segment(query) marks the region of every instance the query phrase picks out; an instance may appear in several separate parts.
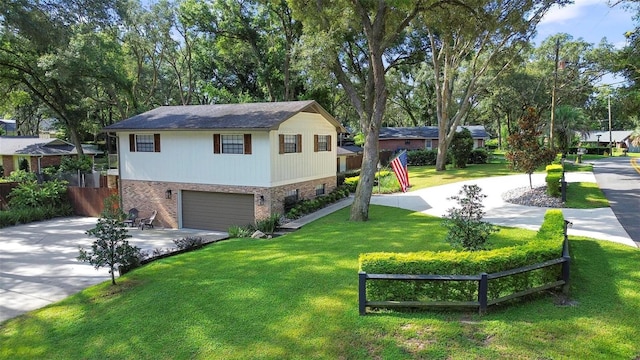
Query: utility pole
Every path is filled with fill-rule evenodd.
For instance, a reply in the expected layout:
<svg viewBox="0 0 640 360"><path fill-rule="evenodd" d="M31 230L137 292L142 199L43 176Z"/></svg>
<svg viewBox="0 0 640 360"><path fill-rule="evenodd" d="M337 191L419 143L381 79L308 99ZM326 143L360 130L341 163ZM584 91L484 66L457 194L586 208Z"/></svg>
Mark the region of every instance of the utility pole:
<svg viewBox="0 0 640 360"><path fill-rule="evenodd" d="M612 130L612 126L611 107L611 96L609 93L608 98L608 113L609 129L610 143L609 141L610 150L609 155L612 156L613 150Z"/></svg>
<svg viewBox="0 0 640 360"><path fill-rule="evenodd" d="M550 121L549 140L551 149L554 149L554 140L553 136L554 130L555 112L556 102L556 92L558 73L559 52L560 42L560 38L556 39L555 50L554 73L552 92L551 115Z"/></svg>

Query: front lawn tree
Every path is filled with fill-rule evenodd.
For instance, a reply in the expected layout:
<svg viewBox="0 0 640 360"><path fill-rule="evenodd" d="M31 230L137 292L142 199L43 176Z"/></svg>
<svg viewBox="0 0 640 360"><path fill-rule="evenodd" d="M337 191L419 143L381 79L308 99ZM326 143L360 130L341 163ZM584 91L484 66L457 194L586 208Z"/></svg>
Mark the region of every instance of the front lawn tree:
<svg viewBox="0 0 640 360"><path fill-rule="evenodd" d="M130 245L127 239L131 237L124 225L123 221L126 215L121 210L115 206L117 200L108 197L105 201L105 209L98 220L96 226L92 229L88 230L85 234L98 238L93 242L90 252L80 247L77 259L82 262L88 262L97 269L108 266L111 277L112 285L116 285L115 276L116 269L122 274L122 270L129 268L139 259L140 248Z"/></svg>
<svg viewBox="0 0 640 360"><path fill-rule="evenodd" d="M533 188L532 184L531 175L538 167L551 163L555 157L555 152L551 149L547 148L541 143L544 131L545 124L534 108L528 107L518 122L519 128L512 134L508 138L509 149L504 156L509 162L511 168L517 171L521 171L529 175L530 187Z"/></svg>
<svg viewBox="0 0 640 360"><path fill-rule="evenodd" d="M446 239L451 244L456 247L460 247L466 251L476 251L486 249L486 242L491 234L499 231L499 228L489 223L481 221L485 213L482 201L487 196L481 193L481 189L477 184L464 185L460 191L458 196L452 196L450 199L457 201L458 207L448 209L443 221L443 225L448 231Z"/></svg>
<svg viewBox="0 0 640 360"><path fill-rule="evenodd" d="M498 0L480 0L462 5L441 6L437 11L423 13L421 18L430 43L430 61L432 62L437 102L438 136L438 153L436 163L436 171L445 171L447 150L458 127L467 116L471 108L477 104L479 91L495 80L502 71L510 66L513 60L527 47L538 23L552 5L564 6L568 0L530 0L520 1Z"/></svg>
<svg viewBox="0 0 640 360"><path fill-rule="evenodd" d="M367 221L374 180L379 158L378 139L386 109L389 90L387 86L387 72L392 68L424 55L423 45L413 37L415 30L409 28L419 14L430 11L445 4L457 2L449 0L421 1L373 1L351 0L330 1L322 0L315 1L292 0L288 1L294 11L294 16L302 21L304 32L302 39L302 48L298 50L298 58L308 62L304 67L307 71L330 73L348 97L351 105L358 114L360 131L364 136L364 146L362 167L350 215L352 221Z"/></svg>

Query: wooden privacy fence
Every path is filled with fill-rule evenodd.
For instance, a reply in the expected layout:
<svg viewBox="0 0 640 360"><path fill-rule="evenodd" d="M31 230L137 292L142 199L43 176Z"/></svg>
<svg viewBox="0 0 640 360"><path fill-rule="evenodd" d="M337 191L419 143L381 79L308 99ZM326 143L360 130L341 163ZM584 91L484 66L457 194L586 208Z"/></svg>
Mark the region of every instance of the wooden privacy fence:
<svg viewBox="0 0 640 360"><path fill-rule="evenodd" d="M391 308L407 307L416 308L455 307L464 308L477 308L482 315L487 311L488 306L540 292L545 290L562 286L562 292L568 294L569 286L570 264L567 230L567 226L571 222L565 221L562 257L540 263L491 274L483 273L476 275L420 275L398 274L368 274L364 272L359 272L359 315L366 315L366 307ZM450 281L474 281L478 283L478 301L368 301L366 295L366 280L391 281L431 281L435 282ZM492 280L525 273L552 266L562 264L561 275L558 280L533 288L528 289L494 299L488 299L488 283Z"/></svg>
<svg viewBox="0 0 640 360"><path fill-rule="evenodd" d="M8 201L8 196L11 192L13 188L17 187L20 184L17 182L7 182L5 183L0 183L0 208L1 210L3 206L5 206Z"/></svg>
<svg viewBox="0 0 640 360"><path fill-rule="evenodd" d="M118 193L117 189L113 188L97 188L75 187L69 186L67 193L69 201L73 208L75 215L95 217L99 216L103 209L104 200L111 195L117 195Z"/></svg>

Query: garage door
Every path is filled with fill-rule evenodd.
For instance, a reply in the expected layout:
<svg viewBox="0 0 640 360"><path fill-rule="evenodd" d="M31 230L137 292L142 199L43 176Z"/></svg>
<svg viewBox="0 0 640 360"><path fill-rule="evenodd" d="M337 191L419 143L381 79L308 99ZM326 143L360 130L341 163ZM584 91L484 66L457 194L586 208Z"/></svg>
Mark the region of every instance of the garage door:
<svg viewBox="0 0 640 360"><path fill-rule="evenodd" d="M182 224L183 228L201 229L221 231L227 231L231 225L242 225L253 224L255 220L254 215L254 198L252 194L237 194L191 191L182 191Z"/></svg>

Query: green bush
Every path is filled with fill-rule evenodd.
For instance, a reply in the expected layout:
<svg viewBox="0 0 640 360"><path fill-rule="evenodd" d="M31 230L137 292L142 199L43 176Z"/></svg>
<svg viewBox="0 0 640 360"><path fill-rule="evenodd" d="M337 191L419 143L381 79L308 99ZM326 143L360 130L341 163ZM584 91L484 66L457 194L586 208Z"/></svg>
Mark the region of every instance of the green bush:
<svg viewBox="0 0 640 360"><path fill-rule="evenodd" d="M255 230L252 226L243 226L233 225L229 227L228 232L230 238L246 238L251 237L251 236Z"/></svg>
<svg viewBox="0 0 640 360"><path fill-rule="evenodd" d="M539 230L536 235L536 239L552 240L558 242L564 241L564 234L565 220L561 209L550 209L545 212L544 220Z"/></svg>
<svg viewBox="0 0 640 360"><path fill-rule="evenodd" d="M476 148L471 151L469 158L469 163L472 164L485 164L487 163L489 158L489 154L487 150L484 148Z"/></svg>
<svg viewBox="0 0 640 360"><path fill-rule="evenodd" d="M563 237L558 237L559 233L564 234L564 219L560 210L550 210L550 214L545 217L541 232L537 239L524 245L491 250L470 252L460 251L402 253L371 253L361 254L359 258L360 270L372 274L400 274L477 275L483 273L494 273L526 266L558 258L562 253ZM477 281L405 281L371 280L367 282L367 299L371 301L477 301ZM491 300L536 287L557 280L561 271L561 264L529 272L490 280L488 286L488 295Z"/></svg>
<svg viewBox="0 0 640 360"><path fill-rule="evenodd" d="M57 207L66 202L67 182L59 180L55 180L39 184L35 181L28 181L20 183L17 187L13 188L9 196L9 204L10 209L19 208L30 208L46 206L50 206Z"/></svg>
<svg viewBox="0 0 640 360"><path fill-rule="evenodd" d="M412 150L407 152L407 159L408 165L413 166L423 166L430 165L432 166L436 164L437 150L428 150Z"/></svg>
<svg viewBox="0 0 640 360"><path fill-rule="evenodd" d="M563 168L561 164L552 164L546 166L547 175L545 179L547 186L547 191L546 189L547 194L553 197L560 197L561 195L560 185L560 181L562 177Z"/></svg>
<svg viewBox="0 0 640 360"><path fill-rule="evenodd" d="M266 234L273 234L277 228L280 224L281 215L276 213L277 214L273 214L267 218L256 221L256 229Z"/></svg>
<svg viewBox="0 0 640 360"><path fill-rule="evenodd" d="M351 188L354 192L357 184L358 177L345 178L345 183L335 189L330 193L323 196L307 200L301 200L288 211L286 212L285 217L289 219L295 219L315 211L341 199L347 197L351 192Z"/></svg>
<svg viewBox="0 0 640 360"><path fill-rule="evenodd" d="M20 182L35 181L36 179L36 174L34 173L28 172L24 170L13 170L6 179L11 182Z"/></svg>
<svg viewBox="0 0 640 360"><path fill-rule="evenodd" d="M18 208L5 211L0 211L0 228L49 219L56 217L69 216L73 214L73 210L69 204L64 204L58 207L48 206L42 206L35 208Z"/></svg>

